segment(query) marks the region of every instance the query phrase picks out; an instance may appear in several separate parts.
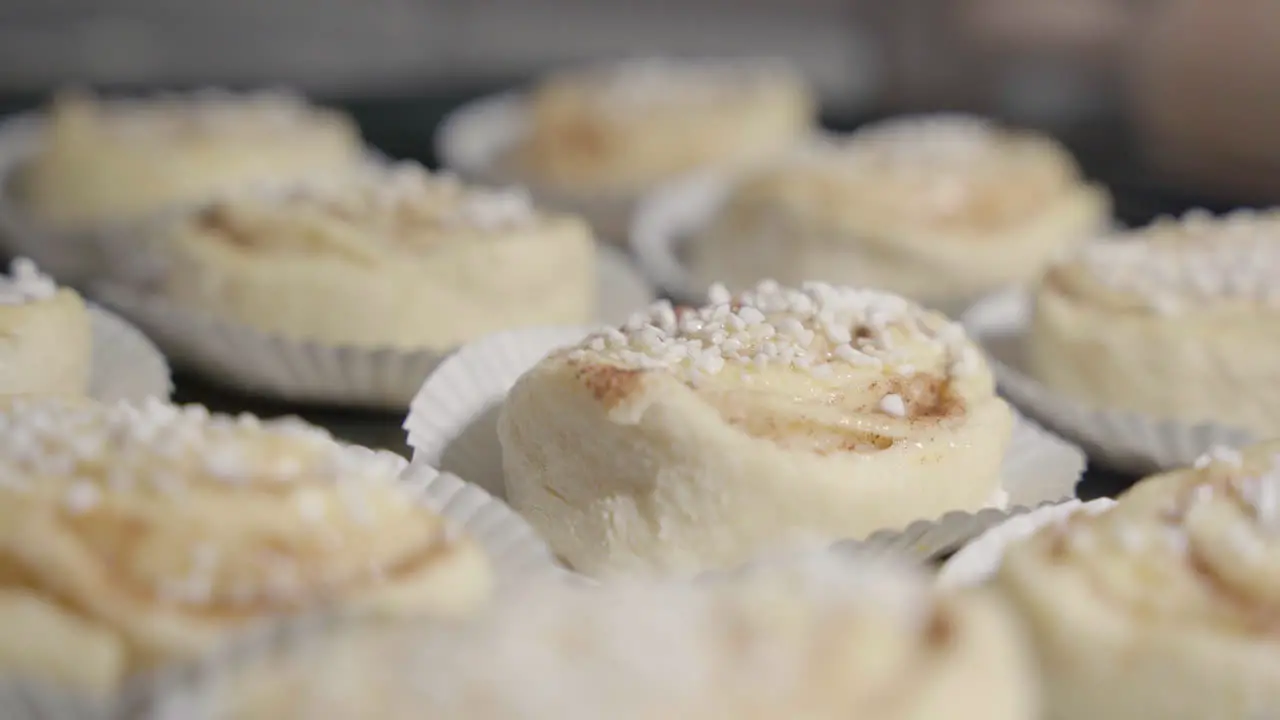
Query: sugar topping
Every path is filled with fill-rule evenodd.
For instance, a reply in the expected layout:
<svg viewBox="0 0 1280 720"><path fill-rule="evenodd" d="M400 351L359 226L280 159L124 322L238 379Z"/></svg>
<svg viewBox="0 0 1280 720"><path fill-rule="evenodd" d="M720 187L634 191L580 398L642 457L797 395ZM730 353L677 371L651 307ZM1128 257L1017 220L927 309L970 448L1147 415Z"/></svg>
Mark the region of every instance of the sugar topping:
<svg viewBox="0 0 1280 720"><path fill-rule="evenodd" d="M634 110L648 107L696 104L707 105L723 101L726 97L758 86L765 78L781 75L784 65L760 60L697 60L662 58L645 58L627 61L603 68L586 71L585 76L593 93L592 100L603 109Z"/></svg>
<svg viewBox="0 0 1280 720"><path fill-rule="evenodd" d="M247 414L237 417L213 414L200 406L177 407L152 400L142 404L84 405L31 399L17 400L0 413L0 492L30 495L57 492L61 507L70 517L92 514L118 498L144 496L180 508L184 502L201 502L193 494L198 488L223 487L227 493L264 487L269 498L284 498L284 513L292 506L303 527L329 520L313 530L341 547L345 532L372 532L384 518L379 512L405 512L421 503L419 489L399 478L406 462L394 454L339 444L325 431L295 419L261 420ZM198 604L210 600L218 547L208 544L194 548L189 572L159 579L155 591L158 599L177 604ZM287 600L303 590L296 558L266 552L248 562L256 562L263 580L227 590L239 601L249 602L264 598ZM370 559L367 574L377 578L386 570Z"/></svg>
<svg viewBox="0 0 1280 720"><path fill-rule="evenodd" d="M434 227L440 229L470 229L485 232L497 232L526 226L539 219L531 198L524 188L494 189L464 185L453 174L433 174L415 162L400 162L390 166L374 168L339 179L318 179L304 183L259 188L255 196L293 212L299 205L323 208L334 216L350 221L358 219L373 223ZM233 195L220 200L213 206L216 212L235 213L244 197Z"/></svg>
<svg viewBox="0 0 1280 720"><path fill-rule="evenodd" d="M15 258L10 265L10 271L8 277L0 276L0 305L20 305L47 299L55 295L58 289L56 283L48 276L40 272L33 261L26 258Z"/></svg>
<svg viewBox="0 0 1280 720"><path fill-rule="evenodd" d="M1108 242L1089 244L1078 257L1090 274L1106 287L1135 296L1151 309L1162 314L1173 314L1203 306L1203 301L1233 300L1280 307L1280 212L1237 211L1217 218L1203 211L1191 211L1178 220L1163 219L1146 228Z"/></svg>
<svg viewBox="0 0 1280 720"><path fill-rule="evenodd" d="M778 365L801 369L817 377L831 377L835 365L856 366L908 375L916 373L908 348L921 346L945 359L947 372L957 377L973 373L981 367L979 354L961 327L894 294L811 282L798 290L782 288L774 281L763 281L753 290L733 296L720 284L711 288L708 304L699 309L675 308L663 300L632 316L621 329L608 328L589 337L569 357L580 361L594 355L630 368L676 371L696 383L701 377L716 375L728 365L762 367ZM889 411L897 408L891 399Z"/></svg>

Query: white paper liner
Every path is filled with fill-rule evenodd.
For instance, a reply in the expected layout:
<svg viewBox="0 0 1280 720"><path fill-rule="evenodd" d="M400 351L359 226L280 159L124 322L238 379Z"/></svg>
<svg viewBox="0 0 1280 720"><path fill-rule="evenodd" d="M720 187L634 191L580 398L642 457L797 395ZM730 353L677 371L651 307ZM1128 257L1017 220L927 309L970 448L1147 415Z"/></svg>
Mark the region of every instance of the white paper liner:
<svg viewBox="0 0 1280 720"><path fill-rule="evenodd" d="M120 284L105 283L94 286L95 295L140 326L176 361L239 390L290 401L404 410L432 369L448 354L436 351L334 345L283 336L169 302L163 298ZM597 251L598 301L600 322L621 323L635 311L653 302L653 291L618 250L601 246Z"/></svg>
<svg viewBox="0 0 1280 720"><path fill-rule="evenodd" d="M89 388L89 396L104 403L122 400L137 402L150 398L168 400L172 391L170 370L164 356L142 333L119 317L101 308L91 306L89 310L92 336L92 353Z"/></svg>
<svg viewBox="0 0 1280 720"><path fill-rule="evenodd" d="M689 240L715 217L727 198L731 184L724 174L705 173L671 183L655 190L637 202L630 229L630 246L643 272L663 292L684 303L698 305L705 304L708 287L697 279L685 262L684 251Z"/></svg>
<svg viewBox="0 0 1280 720"><path fill-rule="evenodd" d="M940 570L937 576L938 587L951 589L981 585L994 576L1000 565L1006 548L1014 543L1029 537L1042 527L1064 520L1077 512L1099 513L1115 505L1115 501L1106 497L1086 502L1073 500L1041 508L1006 520L988 530L949 559Z"/></svg>
<svg viewBox="0 0 1280 720"><path fill-rule="evenodd" d="M1015 291L995 294L979 302L964 315L962 322L972 337L983 346L989 357L1001 390L1015 405L1045 425L1082 446L1092 458L1114 469L1141 474L1191 465L1200 455L1217 445L1239 447L1253 442L1252 434L1242 429L1211 423L1195 424L1153 417L1126 411L1091 407L1044 386L1025 372L1022 343L1030 319L1031 301L1027 294Z"/></svg>
<svg viewBox="0 0 1280 720"><path fill-rule="evenodd" d="M436 368L414 399L404 425L415 460L456 474L500 497L505 497L500 445L496 433L496 419L504 398L517 379L552 350L580 341L590 330L582 327L541 327L498 333L467 345ZM1083 452L1019 416L1002 471L1004 490L1010 494L1008 510L990 509L976 513L956 512L934 519L923 519L904 529L886 529L867 538L861 544L924 559L958 547L1004 519L1034 507L1074 496L1075 488L1086 466Z"/></svg>
<svg viewBox="0 0 1280 720"><path fill-rule="evenodd" d="M499 582L499 591L513 583L549 576L560 578L563 573L546 544L531 526L518 514L503 502L481 488L452 474L439 471L423 463L416 462L408 465L402 475L405 481L419 486L427 503L442 516L455 524L458 529L481 545L492 563Z"/></svg>
<svg viewBox="0 0 1280 720"><path fill-rule="evenodd" d="M469 182L487 185L521 185L527 188L539 204L580 215L588 220L601 241L625 246L633 212L641 194L600 192L588 194L572 193L543 185L514 171L504 160L526 132L528 117L527 104L522 93L508 92L473 101L452 112L441 124L435 135L436 153L445 167Z"/></svg>

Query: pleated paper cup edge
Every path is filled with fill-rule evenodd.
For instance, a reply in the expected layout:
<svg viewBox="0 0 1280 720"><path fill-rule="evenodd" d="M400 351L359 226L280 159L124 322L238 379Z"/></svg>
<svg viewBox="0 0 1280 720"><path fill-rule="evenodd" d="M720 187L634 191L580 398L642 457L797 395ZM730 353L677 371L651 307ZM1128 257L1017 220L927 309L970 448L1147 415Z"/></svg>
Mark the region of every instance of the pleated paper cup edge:
<svg viewBox="0 0 1280 720"><path fill-rule="evenodd" d="M403 480L418 487L431 506L465 535L480 545L491 563L501 586L532 579L559 578L563 572L546 543L531 525L512 508L477 485L450 473L440 471L424 463L410 462L403 472Z"/></svg>
<svg viewBox="0 0 1280 720"><path fill-rule="evenodd" d="M392 410L404 410L436 366L456 350L408 350L400 348L333 345L267 332L190 308L178 306L125 284L105 281L95 285L94 295L135 321L176 360L197 369L212 380L252 389L264 394L302 402L325 402ZM599 285L597 303L602 321L614 323L653 302L652 289L618 250L600 247L597 261Z"/></svg>
<svg viewBox="0 0 1280 720"><path fill-rule="evenodd" d="M493 333L463 346L438 366L425 381L410 404L410 410L403 424L415 460L439 467L446 450L473 422L504 397L518 378L554 349L578 342L594 329L589 326L541 326ZM486 486L492 483L459 471L468 481Z"/></svg>
<svg viewBox="0 0 1280 720"><path fill-rule="evenodd" d="M703 171L662 185L640 199L631 220L629 235L630 248L647 276L665 292L683 302L701 304L705 302L707 290L680 256L680 250L692 240L690 233L697 227L705 226L723 203L730 181L725 172Z"/></svg>
<svg viewBox="0 0 1280 720"><path fill-rule="evenodd" d="M1252 442L1253 435L1246 430L1212 422L1189 423L1167 418L1157 418L1127 411L1094 408L1053 391L1017 368L987 354L1001 391L1015 404L1055 431L1085 447L1089 453L1112 469L1141 474L1186 466L1216 444L1238 446ZM961 322L976 342L983 346L985 337L1025 333L1030 298L1025 291L1007 290L984 297L965 314Z"/></svg>
<svg viewBox="0 0 1280 720"><path fill-rule="evenodd" d="M13 677L0 677L0 716L7 720L114 720L114 698L100 698L68 688L60 687L53 683L37 679Z"/></svg>
<svg viewBox="0 0 1280 720"><path fill-rule="evenodd" d="M922 561L931 560L942 554L962 548L989 529L1011 518L1034 512L1045 507L1074 499L1077 486L1086 468L1086 459L1079 449L1028 420L1019 417L1017 421L1023 430L1014 430L1014 440L1019 435L1035 439L1025 442L1025 447L1039 446L1039 452L1032 454L1050 462L1037 468L1027 468L1028 472L1020 477L1010 477L1002 474L1002 486L1007 493L1014 490L1013 485L1038 480L1044 483L1024 502L1011 504L1006 508L991 507L976 511L953 511L936 518L922 518L901 529L882 529L861 540L845 540L839 542L868 551L894 552Z"/></svg>
<svg viewBox="0 0 1280 720"><path fill-rule="evenodd" d="M403 410L414 389L445 353L432 350L403 351L395 348L330 345L273 334L192 309L181 307L120 285L103 283L95 286L94 295L138 325L176 361L197 370L210 380L282 399L306 403L334 403L348 406L393 410Z"/></svg>
<svg viewBox="0 0 1280 720"><path fill-rule="evenodd" d="M1039 529L1079 512L1100 512L1115 505L1115 501L1107 497L1088 501L1075 499L1043 506L1035 510L1010 518L989 528L948 560L939 571L936 580L939 587L950 589L979 585L991 577L998 567L1005 550L1013 544L1033 534Z"/></svg>
<svg viewBox="0 0 1280 720"><path fill-rule="evenodd" d="M89 310L93 336L90 396L101 401L125 400L135 402L151 398L169 400L173 390L171 371L165 357L146 335L122 318L106 309L89 303Z"/></svg>

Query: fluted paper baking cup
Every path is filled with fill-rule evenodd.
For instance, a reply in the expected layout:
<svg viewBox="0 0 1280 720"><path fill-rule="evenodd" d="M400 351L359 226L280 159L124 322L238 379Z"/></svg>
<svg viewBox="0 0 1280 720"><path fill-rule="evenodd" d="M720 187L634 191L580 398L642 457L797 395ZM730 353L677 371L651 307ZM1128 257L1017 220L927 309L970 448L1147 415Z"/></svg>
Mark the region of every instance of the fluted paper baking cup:
<svg viewBox="0 0 1280 720"><path fill-rule="evenodd" d="M1008 519L989 529L950 558L939 571L936 581L940 587L951 589L981 585L994 576L1000 565L1006 548L1015 543L1029 537L1041 528L1064 520L1077 512L1099 513L1115 505L1115 501L1107 497L1086 502L1072 500L1048 506Z"/></svg>
<svg viewBox="0 0 1280 720"><path fill-rule="evenodd" d="M972 337L982 345L990 360L1001 391L1019 408L1041 423L1082 446L1092 458L1114 469L1140 474L1186 466L1212 447L1219 445L1238 447L1249 444L1253 439L1251 433L1242 429L1214 423L1195 424L1153 417L1117 409L1091 407L1047 387L1027 374L1023 353L1023 345L1030 320L1031 301L1027 293L1005 292L990 296L972 307L963 317L962 322Z"/></svg>
<svg viewBox="0 0 1280 720"><path fill-rule="evenodd" d="M89 396L105 403L119 400L138 401L153 398L168 400L172 391L170 370L164 356L141 332L120 318L101 308L91 306L89 310L92 339Z"/></svg>
<svg viewBox="0 0 1280 720"><path fill-rule="evenodd" d="M725 201L730 188L730 182L723 174L703 173L658 188L638 202L631 222L629 244L645 276L665 293L684 303L699 305L705 303L708 287L697 279L686 263L685 250L691 238L714 218Z"/></svg>
<svg viewBox="0 0 1280 720"><path fill-rule="evenodd" d="M552 350L578 342L591 331L584 327L542 327L497 333L465 346L435 369L412 402L405 426L415 461L438 467L463 477L497 496L505 496L500 446L495 425L503 401L516 380ZM885 529L861 542L869 547L888 549L922 559L933 557L962 545L1004 519L1041 505L1073 497L1086 463L1082 451L1022 417L1018 417L1003 468L1003 487L1009 495L1008 509L990 509L975 513L957 512L933 519L923 519L904 529Z"/></svg>
<svg viewBox="0 0 1280 720"><path fill-rule="evenodd" d="M501 586L547 576L560 577L562 571L544 541L522 517L503 502L483 489L452 474L439 471L424 463L414 462L407 466L403 475L404 480L420 487L426 502L442 516L455 524L458 529L481 545L493 565Z"/></svg>
<svg viewBox="0 0 1280 720"><path fill-rule="evenodd" d="M527 131L529 119L526 100L521 93L509 92L476 100L459 108L447 117L437 131L435 138L436 153L445 167L469 182L487 185L521 185L527 188L539 204L580 215L588 220L600 239L616 245L626 245L631 217L640 194L606 191L572 192L548 186L515 171L507 161L511 152Z"/></svg>
<svg viewBox="0 0 1280 720"><path fill-rule="evenodd" d="M174 361L239 390L296 402L404 410L429 373L447 353L424 349L378 348L333 345L280 335L169 302L162 297L123 284L105 283L94 286L95 295L140 326ZM654 300L652 291L617 250L601 247L597 253L598 299L600 322L619 323Z"/></svg>

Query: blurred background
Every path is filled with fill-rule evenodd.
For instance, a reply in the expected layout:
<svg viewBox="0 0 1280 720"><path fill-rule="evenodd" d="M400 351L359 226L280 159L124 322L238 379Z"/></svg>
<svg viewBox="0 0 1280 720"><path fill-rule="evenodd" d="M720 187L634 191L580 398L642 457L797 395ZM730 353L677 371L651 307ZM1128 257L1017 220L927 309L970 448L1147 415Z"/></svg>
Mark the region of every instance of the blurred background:
<svg viewBox="0 0 1280 720"><path fill-rule="evenodd" d="M167 2L163 0L0 0L0 112L37 105L56 87L74 83L127 93L161 88L291 86L354 112L370 141L390 154L430 162L433 126L452 108L472 97L518 83L563 64L634 55L781 55L798 62L822 90L826 123L837 129L899 111L949 109L976 111L1053 132L1076 150L1089 173L1114 187L1124 221L1137 222L1196 204L1218 209L1280 198L1280 4L1271 0L682 0L678 2L603 0L220 0L216 2Z"/></svg>
<svg viewBox="0 0 1280 720"><path fill-rule="evenodd" d="M1275 0L679 0L218 0L214 2L150 0L0 0L0 114L38 107L56 88L79 84L122 95L218 85L231 88L292 87L353 113L367 140L388 154L434 164L432 135L447 113L470 99L518 85L560 66L630 56L784 56L797 63L821 91L824 124L843 131L869 120L904 112L960 109L1053 133L1075 152L1086 173L1111 187L1121 221L1134 225L1197 206L1219 211L1280 201L1280 3ZM314 408L304 414L347 438L371 445L404 449L399 416ZM254 398L236 397L179 374L177 399L269 416L297 412L298 408ZM1106 494L1128 484L1125 478L1092 471L1080 491L1083 498Z"/></svg>

